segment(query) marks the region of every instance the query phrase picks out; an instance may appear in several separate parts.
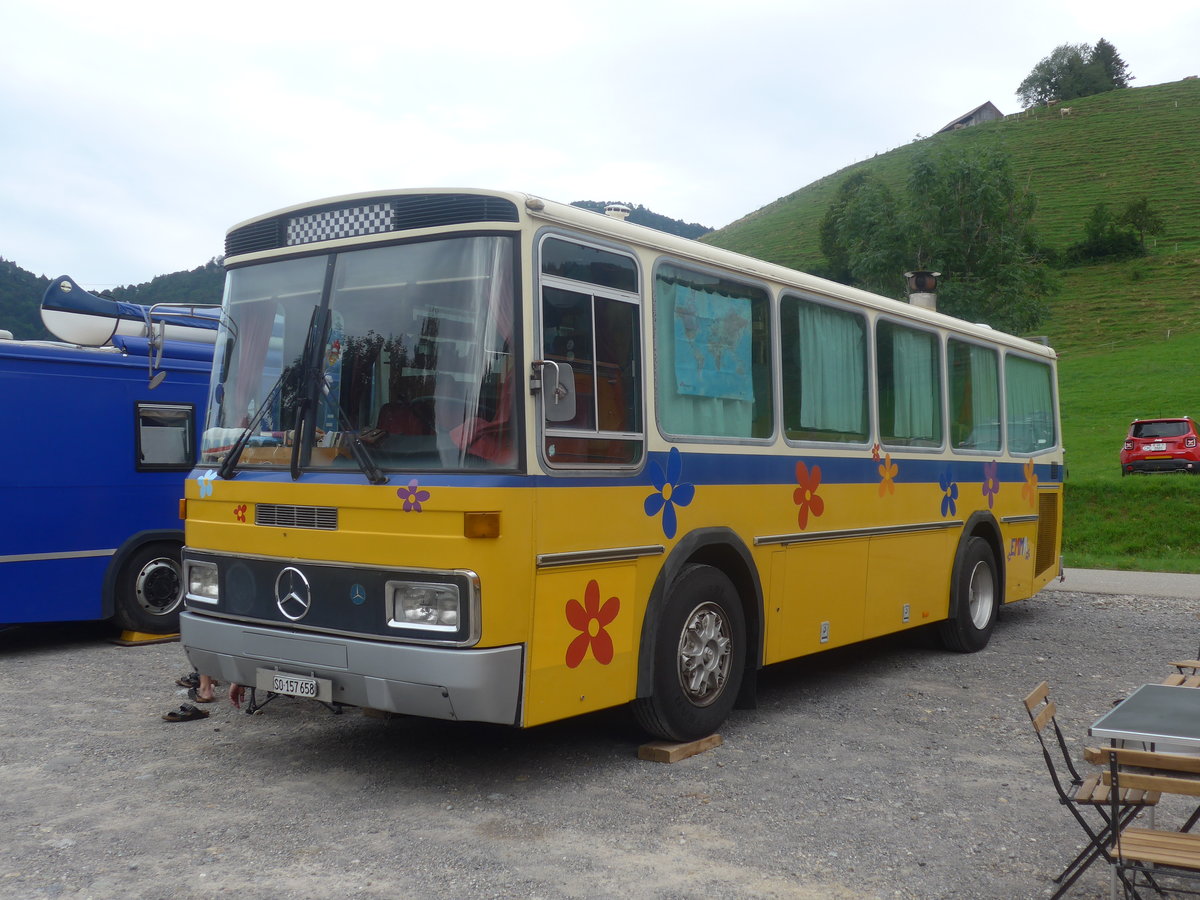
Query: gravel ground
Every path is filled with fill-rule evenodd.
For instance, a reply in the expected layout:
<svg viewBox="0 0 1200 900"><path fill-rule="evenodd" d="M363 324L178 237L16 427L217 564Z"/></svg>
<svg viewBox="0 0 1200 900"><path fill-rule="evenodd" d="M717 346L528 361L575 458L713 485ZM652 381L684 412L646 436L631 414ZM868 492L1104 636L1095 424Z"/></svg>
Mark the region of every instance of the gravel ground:
<svg viewBox="0 0 1200 900"><path fill-rule="evenodd" d="M1056 800L1021 699L1039 680L1048 679L1078 756L1090 722L1138 685L1166 675L1168 660L1196 653L1200 600L1048 591L1004 610L989 648L974 656L942 652L917 635L895 637L769 669L761 677L758 709L734 712L716 749L671 765L637 760L641 737L622 709L531 730L364 716L358 709L336 717L315 704L281 698L253 717L216 703L205 721L168 724L160 716L187 700L172 680L189 669L177 643L120 648L97 626L16 629L0 634L0 811L5 834L0 855L0 897L9 898L581 898L1038 898L1052 893L1051 878L1081 846L1082 832ZM1108 872L1098 864L1071 891L1072 898L1107 897Z"/></svg>

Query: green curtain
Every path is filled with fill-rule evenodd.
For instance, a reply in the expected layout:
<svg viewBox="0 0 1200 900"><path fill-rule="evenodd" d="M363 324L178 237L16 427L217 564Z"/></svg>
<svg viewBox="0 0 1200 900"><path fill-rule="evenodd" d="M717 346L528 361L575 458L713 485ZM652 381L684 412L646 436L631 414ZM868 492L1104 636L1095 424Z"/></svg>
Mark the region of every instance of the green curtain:
<svg viewBox="0 0 1200 900"><path fill-rule="evenodd" d="M1051 368L1047 365L1020 357L1008 355L1005 364L1005 377L1008 445L1011 453L1035 453L1052 448L1056 441Z"/></svg>

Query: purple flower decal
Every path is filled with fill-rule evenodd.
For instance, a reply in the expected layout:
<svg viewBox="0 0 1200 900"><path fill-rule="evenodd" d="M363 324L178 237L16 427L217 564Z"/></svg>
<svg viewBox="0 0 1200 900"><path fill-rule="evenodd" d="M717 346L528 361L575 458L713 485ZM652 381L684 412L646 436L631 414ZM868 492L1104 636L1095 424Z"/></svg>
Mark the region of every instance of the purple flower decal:
<svg viewBox="0 0 1200 900"><path fill-rule="evenodd" d="M993 507L995 496L1000 489L1000 483L998 479L998 464L995 460L991 462L983 465L984 477L982 491L988 502L989 510Z"/></svg>
<svg viewBox="0 0 1200 900"><path fill-rule="evenodd" d="M648 469L655 491L644 500L645 515L652 517L662 511L662 526L666 537L670 539L675 536L677 529L677 518L674 506L688 506L695 497L695 485L690 483L681 483L682 467L682 457L677 448L672 447L669 453L665 474L657 462L651 460Z"/></svg>
<svg viewBox="0 0 1200 900"><path fill-rule="evenodd" d="M956 501L958 498L958 486L952 479L952 472L948 469L944 471L939 480L939 485L944 493L941 502L941 513L944 517L956 514Z"/></svg>
<svg viewBox="0 0 1200 900"><path fill-rule="evenodd" d="M405 512L422 512L422 503L430 499L430 493L426 490L419 488L418 480L413 478L408 485L397 490L397 496L404 500L403 508Z"/></svg>

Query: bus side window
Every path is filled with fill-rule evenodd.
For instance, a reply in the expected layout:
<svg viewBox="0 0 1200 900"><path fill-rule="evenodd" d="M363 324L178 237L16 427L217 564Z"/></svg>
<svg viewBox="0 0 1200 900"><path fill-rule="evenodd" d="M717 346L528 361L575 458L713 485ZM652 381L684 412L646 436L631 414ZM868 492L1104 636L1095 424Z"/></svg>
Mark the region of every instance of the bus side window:
<svg viewBox="0 0 1200 900"><path fill-rule="evenodd" d="M781 305L781 335L783 370L783 401L785 434L790 440L848 443L865 443L868 437L867 343L866 322L860 314L793 296L784 296Z"/></svg>
<svg viewBox="0 0 1200 900"><path fill-rule="evenodd" d="M950 338L948 342L951 436L952 445L955 449L997 452L1001 449L999 366L996 352L991 349Z"/></svg>
<svg viewBox="0 0 1200 900"><path fill-rule="evenodd" d="M767 292L762 287L665 263L655 272L655 357L657 368L658 418L664 431L673 435L736 438L768 438L774 433L770 340L770 306Z"/></svg>
<svg viewBox="0 0 1200 900"><path fill-rule="evenodd" d="M544 456L551 465L634 465L642 458L641 345L636 269L631 258L551 237L543 242L541 311L542 355L546 361L561 364L560 372L569 366L574 392L574 415L568 418L544 415Z"/></svg>
<svg viewBox="0 0 1200 900"><path fill-rule="evenodd" d="M1050 366L1040 362L1008 354L1005 360L1005 382L1007 437L1010 452L1020 454L1037 454L1054 448L1057 444L1053 398L1053 376Z"/></svg>
<svg viewBox="0 0 1200 900"><path fill-rule="evenodd" d="M939 341L937 335L880 319L876 329L879 425L881 442L885 445L902 446L936 447L942 445L942 409Z"/></svg>

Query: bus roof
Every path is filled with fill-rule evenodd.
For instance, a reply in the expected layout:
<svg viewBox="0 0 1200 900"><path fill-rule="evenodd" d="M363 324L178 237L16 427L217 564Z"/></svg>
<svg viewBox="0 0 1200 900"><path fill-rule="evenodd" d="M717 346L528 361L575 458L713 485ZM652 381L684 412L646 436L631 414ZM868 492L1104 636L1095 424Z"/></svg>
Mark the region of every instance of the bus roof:
<svg viewBox="0 0 1200 900"><path fill-rule="evenodd" d="M631 243L703 265L727 268L749 276L799 289L818 296L847 300L885 314L951 330L979 340L1009 346L1032 355L1055 359L1057 354L1048 346L965 320L858 289L740 253L674 235L619 218L526 193L486 189L441 187L437 188L412 188L364 192L331 197L289 206L239 222L227 230L227 237L262 222L302 213L332 210L352 204L418 195L471 195L508 199L517 209L518 215L588 231L618 242ZM294 246L259 252L229 253L227 241L226 264L244 258L269 257L296 251ZM334 246L352 246L378 239L380 231L331 241ZM480 221L457 223L464 227L479 227ZM431 228L412 231L445 231L444 224Z"/></svg>

